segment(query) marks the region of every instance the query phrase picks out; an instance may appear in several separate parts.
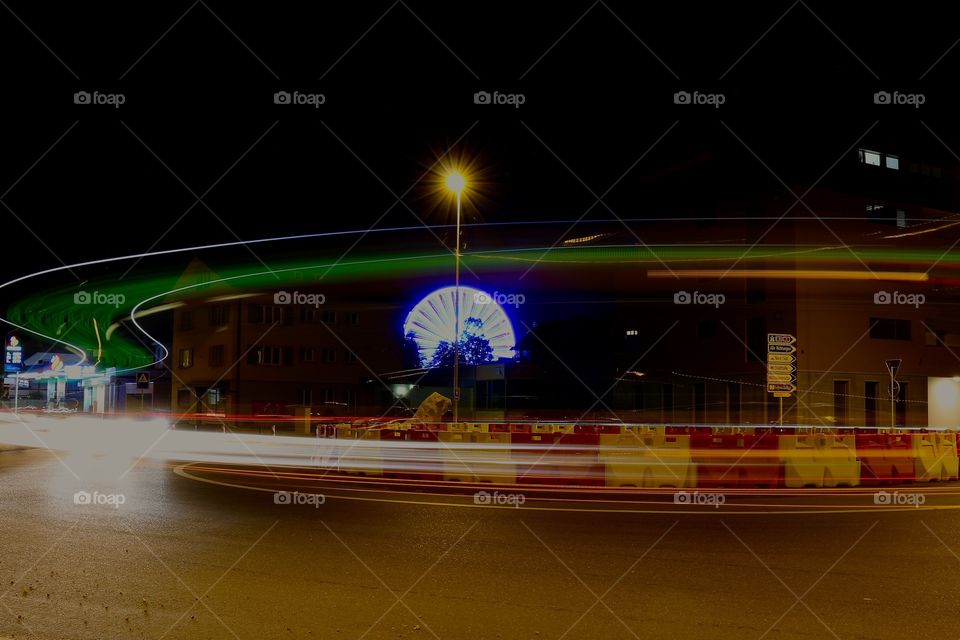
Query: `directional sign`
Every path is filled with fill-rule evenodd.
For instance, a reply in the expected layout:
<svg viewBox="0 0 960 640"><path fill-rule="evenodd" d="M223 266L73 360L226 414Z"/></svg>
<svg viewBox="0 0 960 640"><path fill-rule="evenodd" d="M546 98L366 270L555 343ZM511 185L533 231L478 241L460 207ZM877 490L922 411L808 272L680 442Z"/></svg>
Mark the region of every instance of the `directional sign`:
<svg viewBox="0 0 960 640"><path fill-rule="evenodd" d="M138 372L136 375L136 381L137 389L149 389L150 381L150 374L145 372Z"/></svg>
<svg viewBox="0 0 960 640"><path fill-rule="evenodd" d="M768 363L783 363L790 364L796 362L796 357L790 354L774 353L768 353L767 360Z"/></svg>
<svg viewBox="0 0 960 640"><path fill-rule="evenodd" d="M767 364L767 368L768 372L777 373L782 373L791 374L795 372L796 368L793 364L787 363L780 363L772 362Z"/></svg>
<svg viewBox="0 0 960 640"><path fill-rule="evenodd" d="M796 389L796 337L791 334L777 333L767 333L767 391L779 398L789 397Z"/></svg>
<svg viewBox="0 0 960 640"><path fill-rule="evenodd" d="M767 383L767 391L771 393L780 392L791 393L796 391L797 387L790 383Z"/></svg>

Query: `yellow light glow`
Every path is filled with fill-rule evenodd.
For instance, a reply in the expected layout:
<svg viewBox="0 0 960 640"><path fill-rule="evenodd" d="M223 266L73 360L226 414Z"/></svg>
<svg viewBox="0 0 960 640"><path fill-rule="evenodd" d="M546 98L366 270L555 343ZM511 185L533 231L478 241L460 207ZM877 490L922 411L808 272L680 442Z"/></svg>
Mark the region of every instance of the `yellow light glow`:
<svg viewBox="0 0 960 640"><path fill-rule="evenodd" d="M452 171L445 176L445 185L448 190L456 194L461 194L465 187L467 182L465 176L458 171Z"/></svg>

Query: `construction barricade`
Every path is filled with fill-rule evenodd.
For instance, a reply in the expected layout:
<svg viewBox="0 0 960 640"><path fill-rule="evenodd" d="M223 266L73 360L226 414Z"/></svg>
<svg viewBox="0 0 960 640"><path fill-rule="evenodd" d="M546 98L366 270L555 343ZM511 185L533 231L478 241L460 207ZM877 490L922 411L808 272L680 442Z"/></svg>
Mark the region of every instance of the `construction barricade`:
<svg viewBox="0 0 960 640"><path fill-rule="evenodd" d="M631 486L640 487L695 487L697 479L695 467L691 462L690 435L670 435L637 431L656 428L631 427L618 434L603 434L599 436L599 459L605 466L605 485L611 487Z"/></svg>
<svg viewBox="0 0 960 640"><path fill-rule="evenodd" d="M598 458L599 434L576 434L544 431L540 433L512 433L511 454L517 465L517 483L556 486L604 486L604 469Z"/></svg>
<svg viewBox="0 0 960 640"><path fill-rule="evenodd" d="M337 437L335 456L336 461L335 470L349 474L373 476L381 476L383 472L382 460L379 445L374 443L380 440L381 435L379 429L340 423L337 427Z"/></svg>
<svg viewBox="0 0 960 640"><path fill-rule="evenodd" d="M856 443L852 435L837 435L821 433L791 435L779 434L779 449L783 468L784 486L790 488L856 486L860 484L860 462L857 457Z"/></svg>
<svg viewBox="0 0 960 640"><path fill-rule="evenodd" d="M756 434L724 434L712 435L696 433L690 436L691 457L697 468L697 487L709 488L728 487L776 487L782 484L782 468L779 455L779 435L767 431Z"/></svg>
<svg viewBox="0 0 960 640"><path fill-rule="evenodd" d="M915 480L915 462L912 443L909 435L901 434L859 433L855 435L858 456L861 462L861 484L868 486L875 486L883 484L898 484Z"/></svg>
<svg viewBox="0 0 960 640"><path fill-rule="evenodd" d="M914 475L917 482L934 481L944 481L958 479L958 463L956 434L947 432L917 432L910 435L914 460Z"/></svg>
<svg viewBox="0 0 960 640"><path fill-rule="evenodd" d="M511 454L511 434L506 432L447 432L439 434L439 451L443 464L444 480L479 483L512 484L516 482L516 466Z"/></svg>

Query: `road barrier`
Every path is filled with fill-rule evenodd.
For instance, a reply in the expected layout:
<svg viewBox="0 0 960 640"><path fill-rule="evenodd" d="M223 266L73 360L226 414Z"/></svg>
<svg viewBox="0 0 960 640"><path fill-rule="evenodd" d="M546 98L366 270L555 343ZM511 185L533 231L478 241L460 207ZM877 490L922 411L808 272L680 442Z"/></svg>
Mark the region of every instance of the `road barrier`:
<svg viewBox="0 0 960 640"><path fill-rule="evenodd" d="M714 435L702 434L690 435L691 441L692 458L697 470L697 487L706 488L735 487L774 487L782 485L782 467L779 456L779 435L768 432L756 434Z"/></svg>
<svg viewBox="0 0 960 640"><path fill-rule="evenodd" d="M861 485L873 486L911 482L915 479L915 462L910 434L876 434L857 433L855 437L858 456L861 462Z"/></svg>
<svg viewBox="0 0 960 640"><path fill-rule="evenodd" d="M790 488L856 486L860 484L861 464L857 457L856 444L852 436L815 433L816 434L779 435L779 451L783 466L784 486Z"/></svg>
<svg viewBox="0 0 960 640"><path fill-rule="evenodd" d="M912 450L914 459L914 473L916 481L942 481L958 479L958 463L956 434L940 432L918 432L911 435Z"/></svg>
<svg viewBox="0 0 960 640"><path fill-rule="evenodd" d="M640 487L695 487L697 478L696 468L692 462L690 447L690 435L675 435L640 433L634 430L615 434L607 433L599 436L600 447L599 456L606 469L606 486L615 487L631 486Z"/></svg>

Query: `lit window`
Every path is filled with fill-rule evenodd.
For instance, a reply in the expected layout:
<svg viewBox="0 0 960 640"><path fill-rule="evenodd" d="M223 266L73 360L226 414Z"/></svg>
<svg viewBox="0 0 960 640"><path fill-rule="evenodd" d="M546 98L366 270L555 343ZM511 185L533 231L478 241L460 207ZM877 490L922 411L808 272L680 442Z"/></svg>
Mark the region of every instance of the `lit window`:
<svg viewBox="0 0 960 640"><path fill-rule="evenodd" d="M900 166L898 156L890 155L886 155L885 160L886 168L894 170L899 170Z"/></svg>
<svg viewBox="0 0 960 640"><path fill-rule="evenodd" d="M626 331L626 336L637 336L638 334L638 330L636 329L629 329L627 330Z"/></svg>
<svg viewBox="0 0 960 640"><path fill-rule="evenodd" d="M859 158L861 163L874 166L881 166L881 153L864 149L859 149Z"/></svg>
<svg viewBox="0 0 960 640"><path fill-rule="evenodd" d="M179 354L179 367L184 369L192 367L193 361L193 350L188 348L184 349L180 349Z"/></svg>

